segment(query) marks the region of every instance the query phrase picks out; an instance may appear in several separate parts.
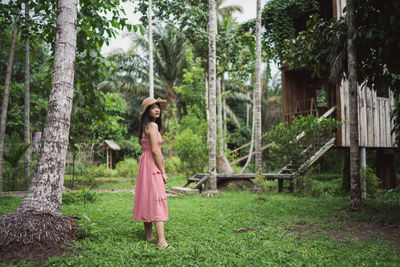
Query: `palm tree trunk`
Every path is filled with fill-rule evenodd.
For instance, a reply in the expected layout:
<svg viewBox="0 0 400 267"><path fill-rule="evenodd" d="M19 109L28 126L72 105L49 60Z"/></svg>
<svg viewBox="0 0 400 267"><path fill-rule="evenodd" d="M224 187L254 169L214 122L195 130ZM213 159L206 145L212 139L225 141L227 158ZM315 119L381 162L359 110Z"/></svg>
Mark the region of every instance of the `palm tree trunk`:
<svg viewBox="0 0 400 267"><path fill-rule="evenodd" d="M176 95L174 89L174 81L167 81L166 95L166 99L168 103L168 105L172 105L172 103L174 103L176 99Z"/></svg>
<svg viewBox="0 0 400 267"><path fill-rule="evenodd" d="M152 0L149 0L148 13L148 26L149 30L148 34L149 44L149 95L150 97L154 97L154 81L153 72L154 74L153 67L153 50L152 31Z"/></svg>
<svg viewBox="0 0 400 267"><path fill-rule="evenodd" d="M262 127L261 122L261 0L257 0L257 5L256 28L256 70L255 77L256 75L255 94L255 112L254 116L255 120L255 168L256 172L261 171L262 165L262 154L261 147L262 143L261 132Z"/></svg>
<svg viewBox="0 0 400 267"><path fill-rule="evenodd" d="M43 143L39 153L38 162L30 185L26 196L17 210L22 212L31 211L45 212L56 215L61 215L62 191L64 179L65 163L68 145L68 141L70 125L70 118L73 101L73 94L77 33L76 35L77 12L77 4L76 0L58 0L58 7L56 29L56 40L52 81L52 88L49 99L48 110L43 136Z"/></svg>
<svg viewBox="0 0 400 267"><path fill-rule="evenodd" d="M30 46L29 23L29 11L30 9L29 0L25 0L25 14L26 28L25 51L25 73L24 96L24 144L26 145L30 144L30 64L29 60L30 54ZM25 177L30 177L30 168L31 146L26 151L24 155L24 162L25 164L24 169Z"/></svg>
<svg viewBox="0 0 400 267"><path fill-rule="evenodd" d="M0 122L0 192L3 192L3 166L4 144L5 133L6 127L7 115L9 95L10 86L14 57L17 38L18 28L17 26L19 21L20 15L20 9L18 6L18 11L15 17L14 22L14 27L12 35L12 39L11 43L10 52L7 65L5 81L3 97L2 104Z"/></svg>
<svg viewBox="0 0 400 267"><path fill-rule="evenodd" d="M226 151L227 147L226 137L227 131L227 125L226 118L227 120L226 107L226 99L224 96L223 101L223 123L224 121L223 130L223 135L224 151ZM225 80L223 76L222 81L222 95L225 91Z"/></svg>
<svg viewBox="0 0 400 267"><path fill-rule="evenodd" d="M221 89L221 83L220 85L221 80L218 80L217 83L217 91L218 109L218 129L219 147L219 155L221 158L224 154L223 139L223 131L222 112L222 108Z"/></svg>
<svg viewBox="0 0 400 267"><path fill-rule="evenodd" d="M255 122L256 122L254 118L255 118L254 116L256 108L255 105L255 96L253 93L253 117L252 124L251 139L249 153L249 155L246 162L244 166L240 172L240 174L244 172L248 167L252 159L253 150L255 134Z"/></svg>
<svg viewBox="0 0 400 267"><path fill-rule="evenodd" d="M351 196L350 204L350 208L354 210L361 210L365 205L362 199L360 177L360 160L359 148L358 125L358 106L357 79L356 56L356 50L353 38L352 37L355 31L355 21L354 0L347 0L347 19L348 29L347 42L349 81L349 91L350 135L350 198Z"/></svg>
<svg viewBox="0 0 400 267"><path fill-rule="evenodd" d="M209 74L208 78L209 80L208 86L209 86L209 129L209 170L210 176L207 183L206 187L207 189L206 196L211 196L218 193L217 189L216 174L216 118L216 25L216 0L210 0L209 3L209 64L208 72Z"/></svg>

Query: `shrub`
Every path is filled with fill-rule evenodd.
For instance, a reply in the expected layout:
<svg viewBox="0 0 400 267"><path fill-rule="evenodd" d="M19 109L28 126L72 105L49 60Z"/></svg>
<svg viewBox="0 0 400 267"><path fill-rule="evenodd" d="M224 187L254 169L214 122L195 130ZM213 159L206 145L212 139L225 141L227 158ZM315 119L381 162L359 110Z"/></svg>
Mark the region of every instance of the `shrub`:
<svg viewBox="0 0 400 267"><path fill-rule="evenodd" d="M85 169L84 174L84 176L89 176L87 177L93 176L94 178L99 177L114 177L118 176L117 171L112 169L107 168L106 164L102 164L98 166L91 166Z"/></svg>
<svg viewBox="0 0 400 267"><path fill-rule="evenodd" d="M395 205L400 206L400 187L393 189L388 190L382 194L379 198L379 200L390 203Z"/></svg>
<svg viewBox="0 0 400 267"><path fill-rule="evenodd" d="M82 217L78 222L79 226L79 230L77 231L76 236L79 238L83 238L88 237L96 233L102 228L104 228L102 226L96 223L100 218L100 217L96 215L92 216L82 215Z"/></svg>
<svg viewBox="0 0 400 267"><path fill-rule="evenodd" d="M184 167L184 171L186 175L198 172L202 172L208 161L208 152L207 154L208 148L207 143L203 141L200 137L193 133L193 131L189 128L180 133L175 137L175 147L177 154L182 162Z"/></svg>
<svg viewBox="0 0 400 267"><path fill-rule="evenodd" d="M135 184L137 172L138 170L138 163L135 159L131 158L128 158L121 161L116 164L116 171L117 175L121 177L130 178L132 182L132 184Z"/></svg>
<svg viewBox="0 0 400 267"><path fill-rule="evenodd" d="M373 169L368 167L367 167L360 169L360 178L366 182L366 186L367 196L371 198L375 198L380 195L382 194L382 190L380 188L380 182Z"/></svg>
<svg viewBox="0 0 400 267"><path fill-rule="evenodd" d="M85 204L88 202L94 202L97 198L97 193L94 191L89 188L91 187L86 187L80 186L81 191L71 191L63 194L62 199L62 203L65 204L79 203L83 202Z"/></svg>
<svg viewBox="0 0 400 267"><path fill-rule="evenodd" d="M173 174L175 175L183 172L183 168L182 163L179 157L173 156L171 157L169 157L165 158L165 168L168 175L171 174L171 175Z"/></svg>
<svg viewBox="0 0 400 267"><path fill-rule="evenodd" d="M341 125L341 122L330 118L319 118L309 115L307 116L300 116L294 117L291 125L290 126L286 123L280 123L279 125L275 126L266 135L264 140L268 143L274 143L277 145L270 147L271 153L276 153L277 158L282 159L282 167L289 163L292 165L292 169L296 169L301 166L301 165L311 152L304 153L305 149L311 145L314 145L316 150L335 134L332 133L337 127ZM304 131L306 137L300 139L296 141L296 137Z"/></svg>

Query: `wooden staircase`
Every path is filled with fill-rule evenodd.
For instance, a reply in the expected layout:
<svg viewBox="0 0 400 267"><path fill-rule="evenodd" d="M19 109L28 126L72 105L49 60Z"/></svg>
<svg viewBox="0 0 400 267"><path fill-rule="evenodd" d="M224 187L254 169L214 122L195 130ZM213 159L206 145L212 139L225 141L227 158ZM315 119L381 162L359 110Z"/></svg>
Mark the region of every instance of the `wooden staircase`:
<svg viewBox="0 0 400 267"><path fill-rule="evenodd" d="M283 180L289 180L293 181L297 177L305 172L308 168L328 151L335 143L336 138L332 137L319 149L314 153L299 167L295 170L293 170L291 164L288 164L281 169L278 173L262 173L261 176L268 180L278 180L278 193L283 191ZM202 186L208 179L210 175L209 173L196 173L193 177L189 178L183 187L174 187L170 190L177 192L182 193L198 194L202 190ZM256 173L245 173L243 174L216 174L217 182L223 180L250 180L256 177ZM332 114L336 107L333 107L325 113L322 117L327 117ZM305 132L301 132L292 142L296 142L297 141L305 136ZM313 145L309 145L302 153L306 156L311 150ZM293 182L291 182L289 189L292 193L293 189ZM187 187L192 183L196 184L191 188ZM270 146L270 144L268 144L262 148L264 149ZM241 160L248 157L247 156L240 159Z"/></svg>
<svg viewBox="0 0 400 267"><path fill-rule="evenodd" d="M336 137L333 137L327 142L296 170L292 170L290 164L286 165L277 173L262 173L261 176L268 180L278 180L278 192L283 192L283 180L293 180L303 173L308 168L328 151L334 145ZM195 194L199 193L202 189L202 185L207 181L209 177L209 173L197 173L192 177L187 180L186 184L182 187L175 187L170 190L181 193L188 193ZM226 180L250 180L256 177L256 173L245 173L243 174L216 174L217 181ZM191 188L187 188L192 183L196 184ZM289 188L290 191L293 191L293 187L292 184Z"/></svg>

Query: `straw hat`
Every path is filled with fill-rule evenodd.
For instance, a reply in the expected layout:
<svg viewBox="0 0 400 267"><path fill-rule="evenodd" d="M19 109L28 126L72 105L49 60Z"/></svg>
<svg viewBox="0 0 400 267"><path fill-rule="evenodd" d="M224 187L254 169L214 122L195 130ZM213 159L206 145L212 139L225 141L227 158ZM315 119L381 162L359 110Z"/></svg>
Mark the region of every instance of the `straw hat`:
<svg viewBox="0 0 400 267"><path fill-rule="evenodd" d="M141 119L148 106L150 106L156 103L159 103L162 110L166 105L167 100L161 100L163 99L159 98L156 99L152 97L146 97L142 102L142 111L139 116L140 120Z"/></svg>

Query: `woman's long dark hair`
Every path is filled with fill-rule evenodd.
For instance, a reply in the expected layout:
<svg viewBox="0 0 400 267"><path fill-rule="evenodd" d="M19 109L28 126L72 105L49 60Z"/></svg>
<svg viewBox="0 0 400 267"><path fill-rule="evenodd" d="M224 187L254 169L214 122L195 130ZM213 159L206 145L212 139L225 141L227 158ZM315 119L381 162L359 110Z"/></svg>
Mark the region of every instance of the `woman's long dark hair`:
<svg viewBox="0 0 400 267"><path fill-rule="evenodd" d="M152 105L151 105L147 107L141 119L141 124L139 128L139 132L138 133L139 139L142 139L143 134L146 130L146 128L149 123L153 121L150 115L149 114L150 108L151 110ZM156 122L158 126L158 130L161 134L163 133L162 120L162 111L159 103L156 103L156 104L160 109L160 115L157 119L156 117L155 124Z"/></svg>

